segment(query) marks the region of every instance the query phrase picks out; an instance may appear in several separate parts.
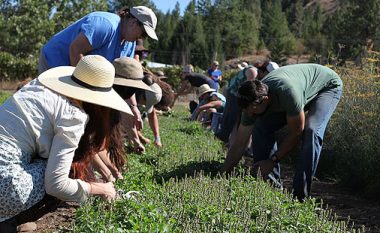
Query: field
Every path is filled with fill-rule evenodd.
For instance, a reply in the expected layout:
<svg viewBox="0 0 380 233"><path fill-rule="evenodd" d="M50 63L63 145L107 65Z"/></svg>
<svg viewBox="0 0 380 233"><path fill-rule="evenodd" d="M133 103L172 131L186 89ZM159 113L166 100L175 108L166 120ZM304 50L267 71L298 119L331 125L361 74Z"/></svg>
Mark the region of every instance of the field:
<svg viewBox="0 0 380 233"><path fill-rule="evenodd" d="M39 232L212 232L380 232L380 209L376 201L367 201L362 197L370 197L378 201L379 185L379 177L377 173L379 165L379 147L376 139L379 139L379 90L380 78L377 74L366 69L337 68L344 82L344 95L326 133L325 147L318 172L313 194L317 199L311 199L302 204L293 200L286 190L282 191L269 186L268 184L249 175L247 169L242 166L231 175L220 174L219 170L225 156L225 150L222 144L213 137L212 133L196 123L187 121L188 113L183 105L177 105L172 114L160 117L160 131L164 146L161 150L149 145L145 155L128 154L128 168L124 173L124 180L117 181L116 185L120 192L120 199L112 203L107 203L95 198L90 200L79 208L71 204L61 204L56 211L48 214L38 221ZM290 187L292 160L288 160L285 166L285 187ZM347 188L360 194L362 198L357 198L347 193ZM10 93L1 93L0 97L3 101ZM344 184L346 188L336 188L338 182ZM151 132L146 126L145 133L151 137ZM138 191L127 198L128 191ZM349 220L349 216L353 217L353 222Z"/></svg>
<svg viewBox="0 0 380 233"><path fill-rule="evenodd" d="M323 209L314 198L302 204L292 199L287 193L271 187L266 183L251 176L242 168L230 176L218 173L224 158L224 153L222 145L214 139L212 134L197 123L186 121L187 112L178 108L170 117L161 117L162 139L165 144L164 149L148 148L148 153L144 155L129 154L129 170L125 174L125 179L117 183L118 188L122 189L125 193L132 190L140 192L131 197L119 200L113 203L106 203L96 199L91 200L77 211L74 225L72 229L75 232L346 232L351 230L345 222L335 221L330 211Z"/></svg>

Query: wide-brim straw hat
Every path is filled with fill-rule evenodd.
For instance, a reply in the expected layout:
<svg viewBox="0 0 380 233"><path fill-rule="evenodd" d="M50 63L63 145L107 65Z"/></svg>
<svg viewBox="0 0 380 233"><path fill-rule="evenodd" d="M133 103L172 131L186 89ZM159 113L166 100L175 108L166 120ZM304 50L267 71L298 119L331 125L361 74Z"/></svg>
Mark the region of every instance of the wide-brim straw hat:
<svg viewBox="0 0 380 233"><path fill-rule="evenodd" d="M153 91L148 85L143 82L144 75L142 65L135 59L134 59L127 57L120 57L122 58L118 58L113 61L113 65L115 69L115 77L114 84L117 85L132 87L146 90L151 91Z"/></svg>
<svg viewBox="0 0 380 233"><path fill-rule="evenodd" d="M198 98L199 98L204 94L210 92L215 92L216 90L217 89L209 88L211 87L207 84L205 84L201 85L198 89Z"/></svg>
<svg viewBox="0 0 380 233"><path fill-rule="evenodd" d="M96 55L89 55L82 58L79 62L76 67L66 66L55 67L44 72L38 76L38 80L46 87L56 92L65 96L86 102L107 107L133 115L130 108L126 102L114 91L112 87L114 80L115 70L112 64L102 56Z"/></svg>

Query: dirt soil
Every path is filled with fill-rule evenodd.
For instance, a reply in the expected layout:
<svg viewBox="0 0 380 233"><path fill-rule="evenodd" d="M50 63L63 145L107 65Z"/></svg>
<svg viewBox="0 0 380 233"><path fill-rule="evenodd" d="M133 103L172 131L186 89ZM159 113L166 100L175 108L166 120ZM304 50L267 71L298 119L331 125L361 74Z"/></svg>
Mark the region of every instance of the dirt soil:
<svg viewBox="0 0 380 233"><path fill-rule="evenodd" d="M322 199L325 207L331 209L336 215L338 219L347 221L349 219L351 224L354 223L355 228L360 228L364 226L366 232L380 233L380 206L377 202L362 199L351 194L346 190L338 185L334 181L328 180L316 180L313 182L312 195L319 200ZM69 229L70 225L75 220L75 211L78 205L74 203L68 203L62 202L50 208L50 212L44 215L36 222L38 227L37 232L41 233L48 232L53 232L64 229ZM290 188L292 183L292 169L282 165L282 174L285 188Z"/></svg>
<svg viewBox="0 0 380 233"><path fill-rule="evenodd" d="M365 232L380 233L380 207L379 203L361 198L354 195L347 190L340 186L335 181L329 180L318 180L316 177L313 182L312 191L312 196L318 200L322 200L324 208L331 209L336 215L338 220L348 221L349 219L350 224L354 224L355 229L364 227ZM292 186L293 170L288 166L282 166L280 167L285 188L290 190Z"/></svg>

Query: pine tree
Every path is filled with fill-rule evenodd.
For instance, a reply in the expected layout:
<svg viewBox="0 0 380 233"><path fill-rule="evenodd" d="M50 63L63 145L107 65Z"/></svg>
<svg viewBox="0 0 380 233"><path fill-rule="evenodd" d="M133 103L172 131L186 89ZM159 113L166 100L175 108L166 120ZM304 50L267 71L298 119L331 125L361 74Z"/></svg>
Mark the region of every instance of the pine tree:
<svg viewBox="0 0 380 233"><path fill-rule="evenodd" d="M0 22L0 79L23 79L27 77L34 77L36 73L36 65L40 49L43 45L54 33L54 22L49 18L54 3L50 1L41 1L25 0L23 1L6 1L0 4L1 13Z"/></svg>
<svg viewBox="0 0 380 233"><path fill-rule="evenodd" d="M346 7L340 9L326 24L326 34L328 34L335 52L340 52L340 55L343 60L352 58L356 58L360 61L365 55L365 50L370 48L375 49L380 49L380 47L375 46L380 44L378 37L380 29L380 2L376 0L361 1L357 0L350 0Z"/></svg>
<svg viewBox="0 0 380 233"><path fill-rule="evenodd" d="M281 6L281 2L278 0L274 0L272 1L264 1L263 8L263 23L261 27L261 34L265 43L266 47L271 51L270 59L279 63L280 64L284 64L286 59L286 55L294 53L295 49L295 40L294 35L290 32L285 14L282 10Z"/></svg>

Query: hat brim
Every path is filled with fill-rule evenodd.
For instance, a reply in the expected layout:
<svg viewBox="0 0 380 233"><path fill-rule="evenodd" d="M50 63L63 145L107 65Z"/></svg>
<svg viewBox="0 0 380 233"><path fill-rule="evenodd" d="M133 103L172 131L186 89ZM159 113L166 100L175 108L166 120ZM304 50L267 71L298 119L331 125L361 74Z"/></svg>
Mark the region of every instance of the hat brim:
<svg viewBox="0 0 380 233"><path fill-rule="evenodd" d="M198 97L199 98L203 95L210 92L214 92L217 90L212 88L210 89L205 91L199 94Z"/></svg>
<svg viewBox="0 0 380 233"><path fill-rule="evenodd" d="M146 25L143 25L145 30L145 31L149 37L155 40L158 40L158 38L155 32L155 30L150 27Z"/></svg>
<svg viewBox="0 0 380 233"><path fill-rule="evenodd" d="M132 111L126 102L112 89L108 91L100 91L92 90L88 88L84 87L77 83L72 80L71 77L76 67L66 66L60 66L48 70L44 72L38 76L38 80L45 86L50 89L56 92L65 96L86 102L94 104L111 108L128 114L133 115Z"/></svg>
<svg viewBox="0 0 380 233"><path fill-rule="evenodd" d="M147 90L153 92L154 92L150 87L141 80L134 80L120 77L116 76L114 80L114 85L119 85L124 86L137 88Z"/></svg>

